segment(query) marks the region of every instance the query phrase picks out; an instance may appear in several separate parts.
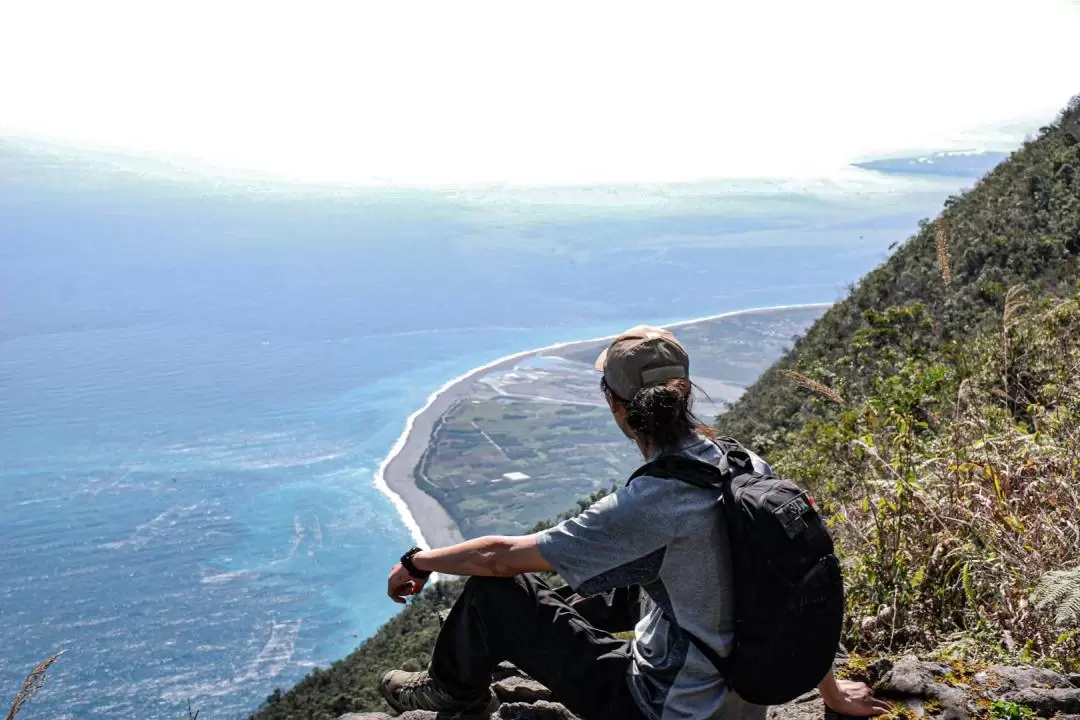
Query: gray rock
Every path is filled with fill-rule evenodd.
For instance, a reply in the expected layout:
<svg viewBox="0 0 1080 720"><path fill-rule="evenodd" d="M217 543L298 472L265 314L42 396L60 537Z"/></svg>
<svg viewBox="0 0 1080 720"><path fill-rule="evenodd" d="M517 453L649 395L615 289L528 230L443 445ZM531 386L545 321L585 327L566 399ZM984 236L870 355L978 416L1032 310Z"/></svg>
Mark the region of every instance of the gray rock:
<svg viewBox="0 0 1080 720"><path fill-rule="evenodd" d="M492 719L507 720L578 720L580 719L560 704L544 701L539 701L535 703L507 703L502 705Z"/></svg>
<svg viewBox="0 0 1080 720"><path fill-rule="evenodd" d="M978 684L992 687L997 694L1031 688L1045 688L1068 689L1075 687L1066 677L1047 669L1031 667L1013 667L997 666L977 674L974 679Z"/></svg>
<svg viewBox="0 0 1080 720"><path fill-rule="evenodd" d="M494 682L492 688L501 701L505 703L512 703L545 701L553 699L550 690L538 682L527 677L519 676L512 676Z"/></svg>
<svg viewBox="0 0 1080 720"><path fill-rule="evenodd" d="M935 701L942 708L934 715L945 720L967 720L970 716L967 697L962 689L939 682L939 678L947 674L951 669L948 664L937 662L921 662L917 657L909 655L901 658L884 677L877 687L883 694L898 696L901 703L906 705L913 701L911 709L920 715L925 714L924 703L929 700Z"/></svg>
<svg viewBox="0 0 1080 720"><path fill-rule="evenodd" d="M961 689L939 684L934 687L934 694L930 696L940 704L941 709L937 716L944 720L967 720L970 716L968 698Z"/></svg>
<svg viewBox="0 0 1080 720"><path fill-rule="evenodd" d="M490 720L581 720L562 705L543 700L532 702L513 702L501 704L496 712L490 715ZM337 720L464 720L464 716L460 716L419 711L411 711L395 717L380 713L351 713L340 716ZM480 720L475 715L467 720Z"/></svg>
<svg viewBox="0 0 1080 720"><path fill-rule="evenodd" d="M931 690L937 683L938 673L934 673L936 669L932 664L920 662L916 656L908 655L901 658L883 678L880 685L882 690L904 696L932 697Z"/></svg>
<svg viewBox="0 0 1080 720"><path fill-rule="evenodd" d="M1049 718L1061 714L1080 714L1080 689L1076 688L1063 689L1059 688L1037 688L1031 687L1003 694L1001 699L1009 702L1013 702L1030 707L1038 716Z"/></svg>
<svg viewBox="0 0 1080 720"><path fill-rule="evenodd" d="M804 695L791 702L784 705L769 707L766 720L821 720L826 713L826 709L816 691Z"/></svg>
<svg viewBox="0 0 1080 720"><path fill-rule="evenodd" d="M952 672L953 669L951 665L947 663L938 661L929 661L921 663L926 666L935 677L942 677Z"/></svg>
<svg viewBox="0 0 1080 720"><path fill-rule="evenodd" d="M1080 688L1080 673L1070 673L1067 677L1074 687Z"/></svg>

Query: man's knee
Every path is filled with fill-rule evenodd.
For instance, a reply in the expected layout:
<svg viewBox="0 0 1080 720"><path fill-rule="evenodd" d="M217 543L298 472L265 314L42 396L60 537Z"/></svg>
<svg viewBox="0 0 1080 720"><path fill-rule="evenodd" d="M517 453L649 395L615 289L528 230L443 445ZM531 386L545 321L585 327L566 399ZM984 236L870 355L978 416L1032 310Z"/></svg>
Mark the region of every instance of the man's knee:
<svg viewBox="0 0 1080 720"><path fill-rule="evenodd" d="M464 593L473 599L480 599L484 600L493 599L500 600L524 593L534 596L542 585L542 581L531 574L520 574L509 577L485 577L477 576L471 577L466 581Z"/></svg>

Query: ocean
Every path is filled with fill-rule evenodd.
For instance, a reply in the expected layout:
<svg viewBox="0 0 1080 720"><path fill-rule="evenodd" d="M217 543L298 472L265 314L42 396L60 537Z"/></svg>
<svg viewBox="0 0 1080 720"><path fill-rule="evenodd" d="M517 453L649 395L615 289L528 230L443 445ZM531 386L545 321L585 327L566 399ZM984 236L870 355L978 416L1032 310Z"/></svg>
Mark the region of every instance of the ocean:
<svg viewBox="0 0 1080 720"><path fill-rule="evenodd" d="M58 649L66 650L26 718L179 718L188 702L206 719L245 717L272 692L347 654L399 609L384 594L386 572L412 538L389 499L373 487L374 472L398 439L409 416L449 379L501 356L551 343L606 335L640 322L660 323L753 307L833 301L970 178L896 177L861 170L854 185L715 184L678 188L412 190L309 188L170 172L134 161L0 140L0 651L0 697L13 694L34 664Z"/></svg>

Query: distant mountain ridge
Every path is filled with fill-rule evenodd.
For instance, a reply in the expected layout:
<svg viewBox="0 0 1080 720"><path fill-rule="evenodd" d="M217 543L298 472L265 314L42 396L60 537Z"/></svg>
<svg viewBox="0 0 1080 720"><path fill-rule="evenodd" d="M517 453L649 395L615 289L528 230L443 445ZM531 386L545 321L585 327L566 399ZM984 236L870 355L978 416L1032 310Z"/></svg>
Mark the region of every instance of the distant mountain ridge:
<svg viewBox="0 0 1080 720"><path fill-rule="evenodd" d="M944 151L918 155L884 158L854 163L854 167L890 174L930 175L979 178L1009 157L1009 153L994 151Z"/></svg>

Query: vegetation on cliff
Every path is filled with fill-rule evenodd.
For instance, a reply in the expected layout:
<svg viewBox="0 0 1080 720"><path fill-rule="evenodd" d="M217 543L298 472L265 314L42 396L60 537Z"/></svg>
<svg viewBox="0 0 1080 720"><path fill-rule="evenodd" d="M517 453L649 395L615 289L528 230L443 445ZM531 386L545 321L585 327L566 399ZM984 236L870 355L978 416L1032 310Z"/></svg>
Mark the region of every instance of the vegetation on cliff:
<svg viewBox="0 0 1080 720"><path fill-rule="evenodd" d="M1043 662L1075 669L1080 658L1080 632L1056 624L1050 607L1059 596L1063 607L1074 600L1065 581L1041 603L1031 604L1032 590L1045 574L1075 562L1080 542L1080 299L1030 301L1016 290L1011 293L999 328L962 342L916 348L884 373L873 360L861 360L864 371L872 374L867 395L807 421L772 458L782 473L799 479L813 491L830 522L846 567L849 648L869 652L930 651L997 661ZM917 304L885 312L915 326L932 322ZM855 355L872 336L872 329L851 344ZM817 394L813 404L836 406L835 400Z"/></svg>
<svg viewBox="0 0 1080 720"><path fill-rule="evenodd" d="M798 371L826 384L846 399L868 398L876 375L867 371L888 372L917 350L953 342L961 344L977 330L991 331L999 324L1010 287L1024 286L1031 297L1072 295L1080 274L1080 97L1053 122L961 197L950 198L936 221L922 223L918 233L854 287L848 297L831 308L785 356L752 385L723 418L722 429L770 456L790 445L793 433L814 418L838 416L839 408L826 412L809 393L792 392L786 371ZM873 332L874 345L856 354L851 345ZM906 315L897 309L921 304L919 316ZM865 366L871 351L886 355L871 366Z"/></svg>
<svg viewBox="0 0 1080 720"><path fill-rule="evenodd" d="M328 669L316 669L287 692L275 691L260 710L252 716L252 720L333 720L347 712L368 709L387 709L378 691L379 678L385 670L391 668L418 670L426 668L439 628L438 612L450 608L460 591L463 581L451 581L433 584L349 656L334 663Z"/></svg>
<svg viewBox="0 0 1080 720"><path fill-rule="evenodd" d="M1065 579L1080 550L1080 283L1080 103L1075 100L1060 118L962 197L950 199L943 212L835 306L718 423L719 428L764 452L780 471L812 489L829 517L847 568L848 608L847 643L868 652L916 651L1076 667L1080 657L1080 630L1053 620L1066 618L1078 597ZM1032 591L1044 577L1050 585L1031 603Z"/></svg>
<svg viewBox="0 0 1080 720"><path fill-rule="evenodd" d="M718 428L761 451L782 473L806 484L829 517L847 568L849 612L845 638L851 649L868 654L908 651L979 660L1033 662L1074 671L1080 668L1080 570L1073 568L1080 548L1080 174L1080 101L1074 101L1059 118L962 197L949 199L943 211L836 305L718 421ZM344 711L382 708L375 689L379 674L387 667L422 667L435 638L438 612L450 606L459 586L450 584L430 589L345 660L313 673L286 694L276 693L253 718L335 718Z"/></svg>

